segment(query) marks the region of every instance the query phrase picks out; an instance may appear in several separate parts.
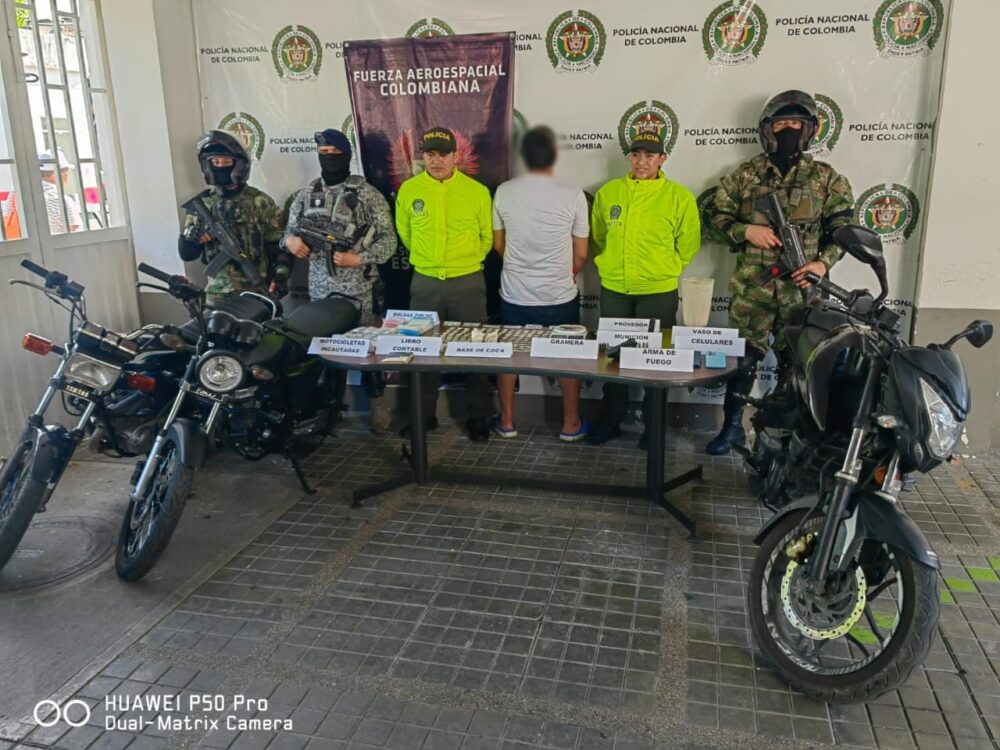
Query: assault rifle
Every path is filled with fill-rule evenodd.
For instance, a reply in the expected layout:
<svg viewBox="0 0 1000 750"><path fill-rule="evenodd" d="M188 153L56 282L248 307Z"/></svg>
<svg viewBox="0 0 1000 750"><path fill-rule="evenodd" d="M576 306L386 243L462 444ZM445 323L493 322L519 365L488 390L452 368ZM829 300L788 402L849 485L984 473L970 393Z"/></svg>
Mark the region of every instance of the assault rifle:
<svg viewBox="0 0 1000 750"><path fill-rule="evenodd" d="M337 271L333 261L334 252L353 250L359 243L364 247L370 245L375 233L375 226L365 226L359 227L352 222L346 225L344 234L337 232L329 222L315 223L305 219L294 232L313 251L318 253L327 260L328 270L331 275L336 275Z"/></svg>
<svg viewBox="0 0 1000 750"><path fill-rule="evenodd" d="M788 223L777 194L771 192L757 199L756 208L767 216L775 230L781 243L779 261L759 275L757 281L760 286L775 280L789 278L792 273L806 264L805 249L798 227ZM814 287L801 290L804 302L811 302L817 293Z"/></svg>
<svg viewBox="0 0 1000 750"><path fill-rule="evenodd" d="M236 239L227 227L216 219L206 205L201 195L197 195L181 206L186 210L196 215L205 231L217 242L218 252L212 260L207 264L206 273L209 277L215 276L223 266L230 262L235 263L250 283L255 287L262 288L264 284L257 270L251 262L242 251Z"/></svg>

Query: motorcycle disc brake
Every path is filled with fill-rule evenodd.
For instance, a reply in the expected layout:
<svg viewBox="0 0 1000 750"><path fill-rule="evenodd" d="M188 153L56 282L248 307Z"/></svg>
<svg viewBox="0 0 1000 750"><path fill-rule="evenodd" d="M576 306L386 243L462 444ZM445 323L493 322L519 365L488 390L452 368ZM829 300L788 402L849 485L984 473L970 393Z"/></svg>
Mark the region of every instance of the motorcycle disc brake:
<svg viewBox="0 0 1000 750"><path fill-rule="evenodd" d="M781 583L781 599L783 612L791 625L802 634L814 640L830 640L843 637L855 626L862 616L867 602L867 581L860 567L855 568L853 577L856 589L850 592L854 604L848 608L834 604L820 607L821 611L812 613L815 618L823 621L810 623L805 620L806 615L802 611L807 606L816 609L816 604L822 604L827 600L810 597L797 603L793 598L799 598L799 594L793 592L793 584L797 583L800 566L796 561L789 561ZM842 587L838 593L848 594Z"/></svg>

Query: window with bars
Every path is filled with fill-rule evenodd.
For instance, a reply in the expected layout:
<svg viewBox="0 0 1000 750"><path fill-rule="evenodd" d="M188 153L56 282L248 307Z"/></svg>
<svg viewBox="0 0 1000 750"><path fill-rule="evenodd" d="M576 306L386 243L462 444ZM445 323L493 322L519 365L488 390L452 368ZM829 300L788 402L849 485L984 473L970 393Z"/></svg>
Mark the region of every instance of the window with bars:
<svg viewBox="0 0 1000 750"><path fill-rule="evenodd" d="M0 219L0 240L15 240L26 236L26 230L22 226L22 212L19 207L19 184L11 137L11 119L9 109L9 103L2 78L0 78Z"/></svg>
<svg viewBox="0 0 1000 750"><path fill-rule="evenodd" d="M4 153L4 139L10 131L9 121L0 121L0 176L0 195L3 199L6 240L24 235L25 227L19 213L28 179L39 180L44 210L50 235L90 231L124 224L118 175L110 96L107 87L103 44L96 0L13 0L14 18L17 30L14 53L20 55L27 98L32 141L37 161L32 169L20 169L20 189L13 159Z"/></svg>

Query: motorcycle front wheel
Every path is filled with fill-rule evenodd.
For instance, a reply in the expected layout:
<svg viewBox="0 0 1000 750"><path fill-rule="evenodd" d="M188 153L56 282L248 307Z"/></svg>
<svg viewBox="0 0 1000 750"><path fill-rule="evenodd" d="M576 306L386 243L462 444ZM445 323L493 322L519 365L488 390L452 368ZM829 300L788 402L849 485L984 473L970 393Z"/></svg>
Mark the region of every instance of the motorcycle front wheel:
<svg viewBox="0 0 1000 750"><path fill-rule="evenodd" d="M901 685L924 659L930 648L939 617L938 580L936 571L913 560L901 550L882 542L866 539L848 570L829 583L823 595L811 591L804 576L809 545L814 544L825 518L813 517L799 528L807 510L788 514L764 537L751 569L747 595L749 617L754 639L781 678L793 688L828 704L867 702Z"/></svg>
<svg viewBox="0 0 1000 750"><path fill-rule="evenodd" d="M0 570L4 567L14 554L43 498L46 490L46 483L31 478L32 444L28 442L21 442L4 464L0 473Z"/></svg>
<svg viewBox="0 0 1000 750"><path fill-rule="evenodd" d="M182 464L176 444L173 439L168 438L162 449L160 460L145 496L139 499L130 500L118 538L115 563L115 570L120 579L131 582L138 581L151 570L167 546L178 524L193 481L193 470Z"/></svg>

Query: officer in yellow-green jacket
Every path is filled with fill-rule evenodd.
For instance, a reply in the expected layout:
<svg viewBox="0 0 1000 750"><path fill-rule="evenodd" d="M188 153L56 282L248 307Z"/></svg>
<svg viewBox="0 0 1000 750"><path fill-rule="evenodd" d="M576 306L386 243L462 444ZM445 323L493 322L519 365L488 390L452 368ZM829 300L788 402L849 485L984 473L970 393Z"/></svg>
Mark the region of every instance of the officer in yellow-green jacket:
<svg viewBox="0 0 1000 750"><path fill-rule="evenodd" d="M487 188L456 169L456 142L451 130L436 126L424 133L420 144L426 171L403 182L396 197L396 226L400 239L409 252L409 260L415 271L410 286L410 308L416 310L436 311L441 320L486 322L486 290L482 264L493 243L491 200ZM467 426L470 439L485 442L489 436L489 418L493 411L486 376L469 374L467 378ZM424 378L424 397L425 430L437 427L435 414L440 376L428 373Z"/></svg>
<svg viewBox="0 0 1000 750"><path fill-rule="evenodd" d="M659 319L662 331L674 325L677 311L679 277L700 249L701 227L695 197L687 188L666 178L661 169L666 159L662 138L656 131L640 131L631 144L628 157L631 167L630 174L605 184L596 194L591 216L591 245L601 280L600 315L606 317ZM600 426L588 435L587 443L599 445L620 435L620 425L627 409L628 386L605 383ZM647 436L644 431L639 447L646 448ZM648 398L644 405L644 413L648 411Z"/></svg>

